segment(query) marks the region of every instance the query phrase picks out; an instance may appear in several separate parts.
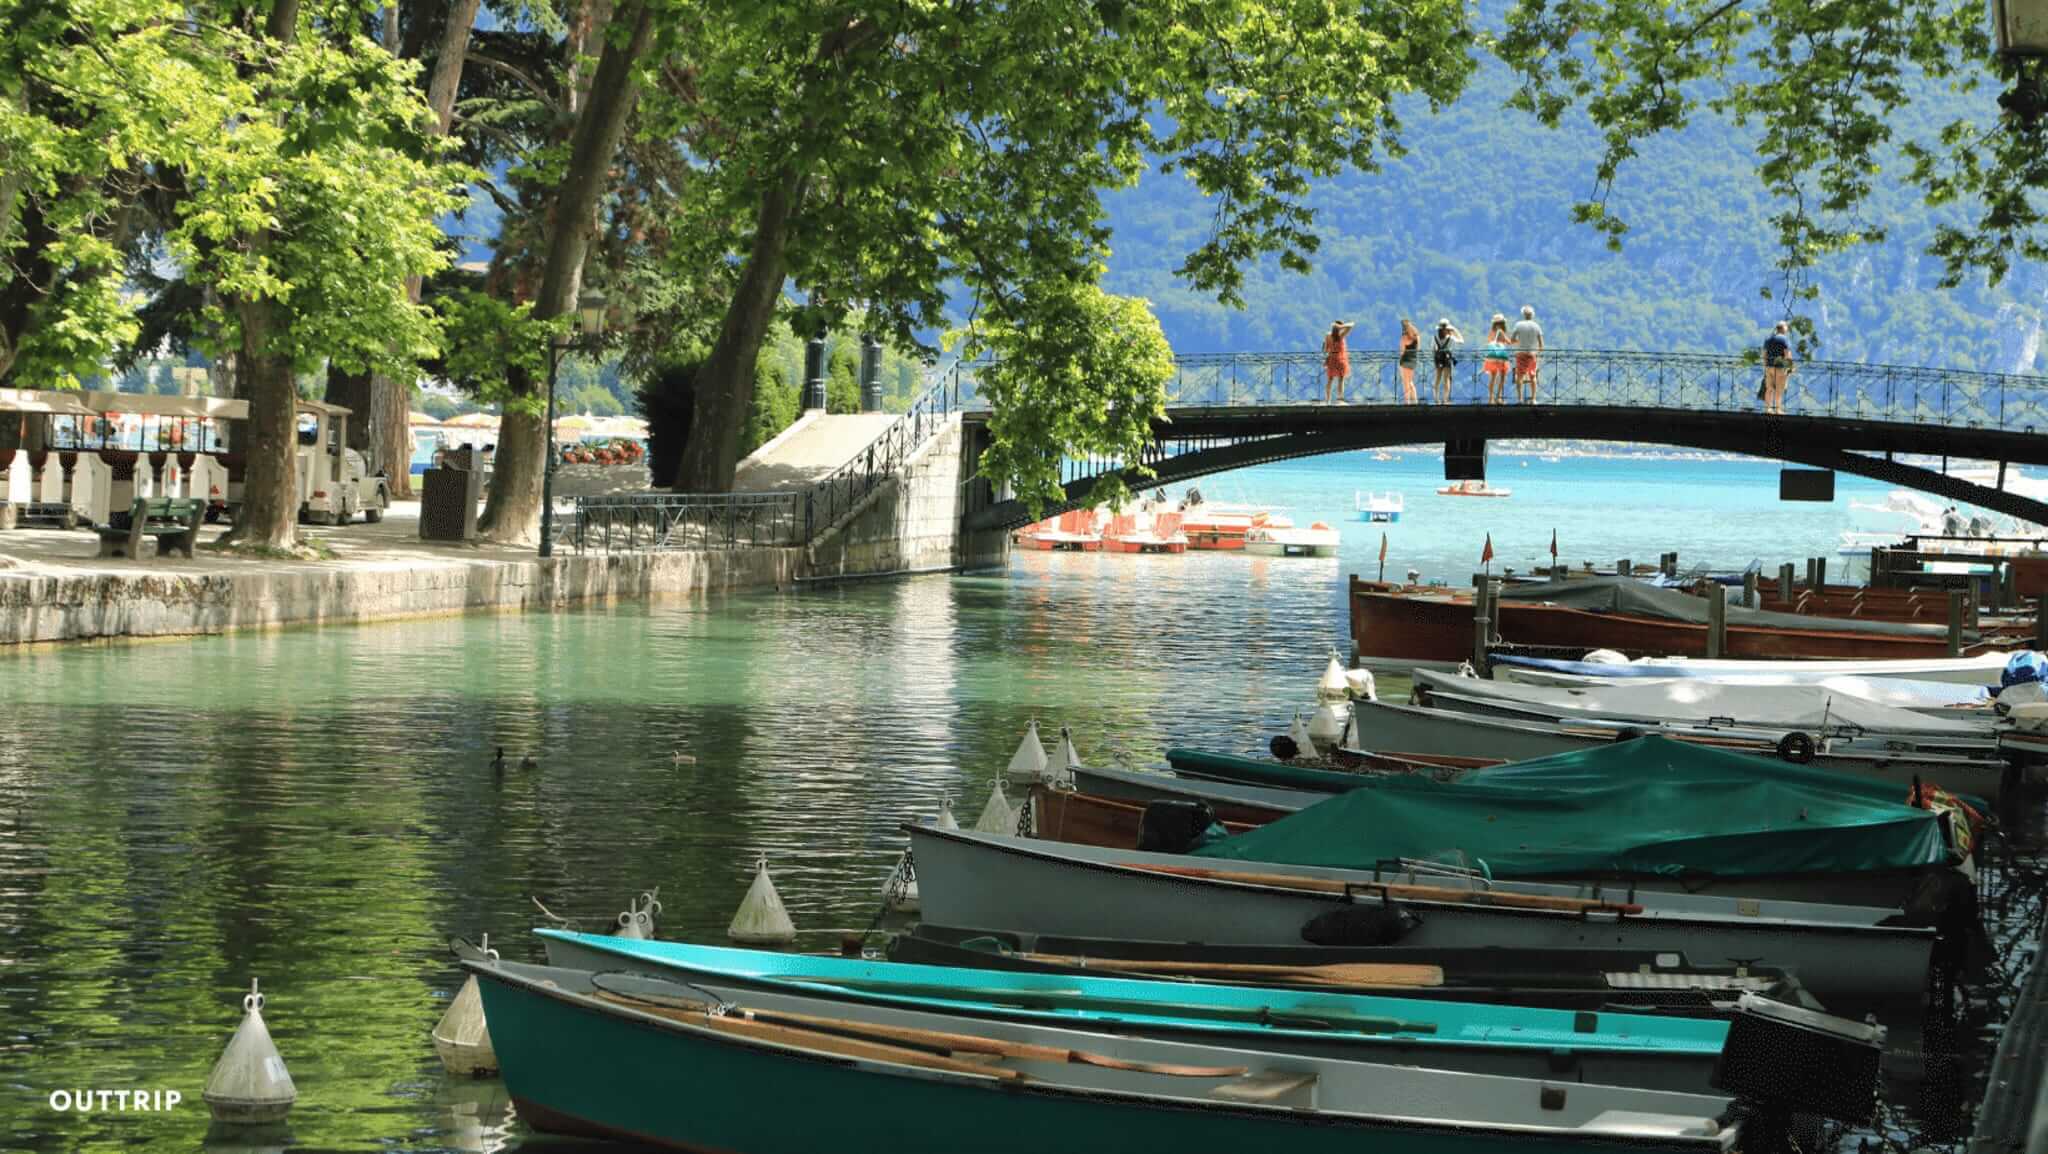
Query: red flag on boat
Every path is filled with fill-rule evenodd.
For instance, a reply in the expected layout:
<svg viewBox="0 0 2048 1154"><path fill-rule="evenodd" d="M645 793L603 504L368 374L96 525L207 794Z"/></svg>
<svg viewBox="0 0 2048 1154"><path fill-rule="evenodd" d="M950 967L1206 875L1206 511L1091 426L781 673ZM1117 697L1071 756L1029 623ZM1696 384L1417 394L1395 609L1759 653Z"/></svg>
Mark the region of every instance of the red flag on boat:
<svg viewBox="0 0 2048 1154"><path fill-rule="evenodd" d="M1486 537L1485 543L1481 558L1482 564L1489 564L1494 557L1494 551L1490 541L1490 531Z"/></svg>
<svg viewBox="0 0 2048 1154"><path fill-rule="evenodd" d="M1387 556L1388 541L1387 535L1384 531L1378 557L1379 562L1383 565Z"/></svg>
<svg viewBox="0 0 2048 1154"><path fill-rule="evenodd" d="M1554 564L1558 556L1557 537L1557 533L1554 527L1552 541L1550 545L1550 553Z"/></svg>

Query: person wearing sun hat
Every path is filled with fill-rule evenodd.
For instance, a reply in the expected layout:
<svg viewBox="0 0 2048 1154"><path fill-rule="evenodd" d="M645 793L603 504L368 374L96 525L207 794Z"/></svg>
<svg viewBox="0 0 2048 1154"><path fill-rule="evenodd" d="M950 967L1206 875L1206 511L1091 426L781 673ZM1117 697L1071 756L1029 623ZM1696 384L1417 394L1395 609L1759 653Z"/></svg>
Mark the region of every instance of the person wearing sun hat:
<svg viewBox="0 0 2048 1154"><path fill-rule="evenodd" d="M1447 316L1438 321L1434 335L1435 403L1441 405L1450 404L1454 370L1458 360L1452 346L1464 343L1465 339Z"/></svg>

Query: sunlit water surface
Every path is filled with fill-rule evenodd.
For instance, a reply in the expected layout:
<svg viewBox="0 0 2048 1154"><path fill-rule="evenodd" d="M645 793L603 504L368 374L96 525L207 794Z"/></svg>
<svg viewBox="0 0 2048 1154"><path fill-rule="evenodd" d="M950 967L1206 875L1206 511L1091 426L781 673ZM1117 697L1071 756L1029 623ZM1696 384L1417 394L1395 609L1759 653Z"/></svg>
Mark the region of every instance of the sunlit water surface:
<svg viewBox="0 0 2048 1154"><path fill-rule="evenodd" d="M1089 760L1151 765L1173 743L1251 751L1303 706L1329 649L1346 644L1342 575L1376 571L1382 527L1350 524L1340 560L1018 554L1005 572L645 606L0 653L0 1077L0 1149L194 1148L207 1126L199 1091L255 975L268 998L267 1022L300 1090L287 1141L304 1150L539 1148L509 1119L501 1083L446 1080L428 1038L458 980L445 939L488 931L507 957L538 959L535 901L595 929L640 891L660 886L662 936L717 941L761 853L810 948L869 926L905 820L934 813L947 797L970 822L1029 719L1070 727ZM1754 463L1495 462L1496 482L1517 490L1508 502L1437 498L1436 461L1346 456L1211 479L1209 497L1283 504L1298 522L1348 520L1355 488L1404 489L1409 513L1387 529L1389 572L1469 573L1489 533L1502 565L1545 561L1553 528L1566 561L1680 550L1683 560L1732 567L1830 552L1841 529L1896 524L1851 507L1882 492L1847 480L1835 505L1780 505L1774 470ZM52 1090L179 1089L186 1104L168 1114L55 1113ZM487 767L497 747L539 764L498 778Z"/></svg>

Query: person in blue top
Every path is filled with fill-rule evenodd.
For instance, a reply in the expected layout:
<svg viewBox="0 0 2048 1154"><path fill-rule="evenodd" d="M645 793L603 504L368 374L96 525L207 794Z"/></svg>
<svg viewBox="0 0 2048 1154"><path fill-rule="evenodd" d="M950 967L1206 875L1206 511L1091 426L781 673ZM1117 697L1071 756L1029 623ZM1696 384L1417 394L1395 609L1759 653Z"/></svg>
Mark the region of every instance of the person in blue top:
<svg viewBox="0 0 2048 1154"><path fill-rule="evenodd" d="M1783 414L1784 394L1789 376L1794 369L1788 322L1780 320L1763 342L1764 384L1762 399L1765 413Z"/></svg>

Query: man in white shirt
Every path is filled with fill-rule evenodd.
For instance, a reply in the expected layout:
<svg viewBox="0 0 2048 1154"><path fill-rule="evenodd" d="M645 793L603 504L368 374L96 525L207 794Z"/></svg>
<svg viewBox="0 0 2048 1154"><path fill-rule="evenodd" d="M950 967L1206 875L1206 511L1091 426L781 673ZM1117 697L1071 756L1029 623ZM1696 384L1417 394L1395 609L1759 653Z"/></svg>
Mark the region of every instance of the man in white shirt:
<svg viewBox="0 0 2048 1154"><path fill-rule="evenodd" d="M1543 331L1535 319L1533 307L1525 305L1521 310L1521 318L1512 328L1510 336L1516 348L1514 369L1522 400L1526 403L1535 403L1538 377L1540 366L1539 354L1545 347Z"/></svg>

